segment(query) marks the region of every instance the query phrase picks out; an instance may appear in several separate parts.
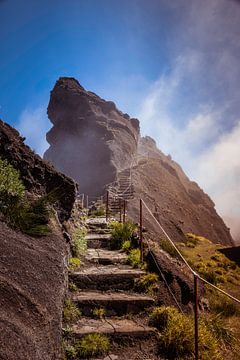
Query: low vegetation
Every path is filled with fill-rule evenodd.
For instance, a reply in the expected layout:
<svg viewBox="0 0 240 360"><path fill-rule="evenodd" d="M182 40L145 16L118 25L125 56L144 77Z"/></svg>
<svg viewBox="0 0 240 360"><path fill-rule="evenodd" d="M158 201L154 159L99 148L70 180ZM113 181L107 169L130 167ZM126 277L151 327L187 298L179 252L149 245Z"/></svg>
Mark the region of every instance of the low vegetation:
<svg viewBox="0 0 240 360"><path fill-rule="evenodd" d="M70 282L68 287L70 292L77 292L78 290L78 288L76 284L72 282Z"/></svg>
<svg viewBox="0 0 240 360"><path fill-rule="evenodd" d="M51 192L34 201L29 201L26 196L24 184L20 178L20 173L11 165L5 160L0 159L0 207L1 211L9 225L31 236L41 236L48 235L51 231L48 224L51 213L51 206L58 200L59 194L58 188Z"/></svg>
<svg viewBox="0 0 240 360"><path fill-rule="evenodd" d="M194 324L192 317L181 313L175 308L162 306L154 309L150 316L149 322L151 326L155 326L159 331L159 342L158 340L159 351L165 354L170 358L175 359L193 359L194 349L194 338L193 334ZM200 321L199 326L199 344L200 358L208 360L209 359L214 360L221 359L218 343L218 339L213 330L207 326L207 325L204 321Z"/></svg>
<svg viewBox="0 0 240 360"><path fill-rule="evenodd" d="M85 227L79 225L75 230L72 236L73 241L72 248L72 252L73 256L78 258L84 255L86 255L85 254L87 250L87 242L86 237L87 231Z"/></svg>
<svg viewBox="0 0 240 360"><path fill-rule="evenodd" d="M78 308L76 304L70 299L66 299L64 305L63 313L63 317L65 322L73 322L78 320L81 316L81 312Z"/></svg>
<svg viewBox="0 0 240 360"><path fill-rule="evenodd" d="M89 334L83 337L82 339L75 343L75 348L77 352L77 355L81 358L87 358L93 356L104 355L108 353L110 345L109 340L105 335L100 334L96 334L92 333L94 334Z"/></svg>
<svg viewBox="0 0 240 360"><path fill-rule="evenodd" d="M179 256L178 252L176 250L172 244L171 244L169 240L165 239L161 239L160 241L160 245L161 249L168 253L171 256L175 258L178 258Z"/></svg>
<svg viewBox="0 0 240 360"><path fill-rule="evenodd" d="M137 268L141 267L141 254L140 249L134 249L130 250L127 261L128 261L128 262L132 267Z"/></svg>
<svg viewBox="0 0 240 360"><path fill-rule="evenodd" d="M103 308L94 308L92 312L93 317L100 319L104 317L106 313L105 309Z"/></svg>
<svg viewBox="0 0 240 360"><path fill-rule="evenodd" d="M112 221L109 225L111 232L112 239L111 240L111 245L113 249L121 249L121 248L126 241L131 241L133 235L137 228L137 226L133 223L129 221L124 223L121 223L117 221Z"/></svg>
<svg viewBox="0 0 240 360"><path fill-rule="evenodd" d="M143 275L139 278L135 280L134 289L135 291L140 292L152 294L158 287L158 283L159 279L157 274L153 273L148 273L144 275Z"/></svg>
<svg viewBox="0 0 240 360"><path fill-rule="evenodd" d="M73 257L74 258L70 258L69 261L69 270L73 271L80 267L81 265L81 260L79 258Z"/></svg>

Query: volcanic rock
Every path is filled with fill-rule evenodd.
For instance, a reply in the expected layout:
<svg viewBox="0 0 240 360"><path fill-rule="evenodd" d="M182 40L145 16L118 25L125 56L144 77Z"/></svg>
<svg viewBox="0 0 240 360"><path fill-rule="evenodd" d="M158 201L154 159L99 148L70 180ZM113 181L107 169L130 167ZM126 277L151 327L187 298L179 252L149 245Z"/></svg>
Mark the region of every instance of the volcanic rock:
<svg viewBox="0 0 240 360"><path fill-rule="evenodd" d="M43 156L50 161L59 169L79 182L81 191L91 196L104 195L105 187L110 183L120 193L126 190L123 196L128 202L128 215L137 221L139 216L139 198L141 197L174 241L183 241L185 233L190 232L207 237L214 242L231 245L233 240L227 227L217 213L213 202L195 182L190 181L178 164L172 160L170 155L166 156L158 149L154 140L149 137L140 137L139 122L120 112L112 102L105 101L94 94L85 90L74 78L59 78L52 92L48 109L48 115L54 126L47 135L47 139L51 146ZM145 211L144 222L153 235L158 238L162 236L160 229L150 214Z"/></svg>
<svg viewBox="0 0 240 360"><path fill-rule="evenodd" d="M61 197L60 197L58 206L59 217L62 221L69 218L75 200L76 192L76 185L73 180L63 174L58 172L52 165L42 160L42 158L33 152L28 146L24 144L24 140L14 128L0 120L0 155L2 159L6 159L12 165L20 172L22 180L28 192L38 195L42 195L50 192L55 189L59 188L61 192Z"/></svg>
<svg viewBox="0 0 240 360"><path fill-rule="evenodd" d="M53 125L52 129L48 132L47 137L50 147L43 156L52 163L56 168L76 180L80 185L80 192L93 196L102 195L104 189L107 184L116 180L117 172L129 166L137 149L139 134L139 122L135 119L130 119L128 115L123 113L118 110L113 102L103 100L95 94L87 91L74 78L60 78L57 82L52 92L48 108L48 115Z"/></svg>

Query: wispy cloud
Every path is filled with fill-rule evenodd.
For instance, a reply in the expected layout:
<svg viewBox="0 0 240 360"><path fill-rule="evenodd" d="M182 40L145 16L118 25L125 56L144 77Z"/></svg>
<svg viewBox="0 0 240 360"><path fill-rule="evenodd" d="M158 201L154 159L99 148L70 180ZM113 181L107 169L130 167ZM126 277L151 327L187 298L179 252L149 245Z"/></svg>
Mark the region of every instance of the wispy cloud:
<svg viewBox="0 0 240 360"><path fill-rule="evenodd" d="M44 152L48 147L48 144L46 140L46 135L47 131L52 127L48 119L46 112L46 105L33 109L28 108L24 110L20 116L18 123L16 127L22 136L26 137L26 143L40 155L42 156Z"/></svg>

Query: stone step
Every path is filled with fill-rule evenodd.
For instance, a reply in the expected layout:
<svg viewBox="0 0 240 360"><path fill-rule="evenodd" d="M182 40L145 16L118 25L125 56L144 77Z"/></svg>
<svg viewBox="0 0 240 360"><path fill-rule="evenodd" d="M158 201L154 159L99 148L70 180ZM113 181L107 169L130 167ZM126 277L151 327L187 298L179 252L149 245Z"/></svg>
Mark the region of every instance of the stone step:
<svg viewBox="0 0 240 360"><path fill-rule="evenodd" d="M121 316L132 313L136 314L153 305L155 301L152 297L146 295L140 294L117 292L107 292L88 291L84 292L80 292L73 294L72 300L77 304L81 311L84 316L93 316L93 309L98 308L103 308L105 311L105 316Z"/></svg>
<svg viewBox="0 0 240 360"><path fill-rule="evenodd" d="M98 320L87 318L81 318L77 323L71 326L71 334L74 338L78 339L88 334L97 333L103 334L108 336L112 340L119 340L123 338L140 339L145 339L155 335L157 331L153 328L139 324L132 320L124 319L116 319L114 318Z"/></svg>
<svg viewBox="0 0 240 360"><path fill-rule="evenodd" d="M94 249L105 248L109 248L110 244L111 234L102 234L94 233L90 233L86 235L87 244L88 248Z"/></svg>
<svg viewBox="0 0 240 360"><path fill-rule="evenodd" d="M100 228L96 227L92 227L88 230L90 230L90 233L99 234L101 235L106 234L111 234L111 229L107 228Z"/></svg>
<svg viewBox="0 0 240 360"><path fill-rule="evenodd" d="M98 266L92 266L92 267L76 271L70 271L69 274L70 281L74 282L78 287L79 289L83 289L106 290L132 290L134 286L134 280L138 278L145 273L143 270L135 269L129 266L123 265L112 265L106 266L100 265Z"/></svg>
<svg viewBox="0 0 240 360"><path fill-rule="evenodd" d="M125 264L127 263L127 259L128 257L126 253L119 251L114 251L103 249L88 249L86 255L86 260L96 263L104 265L119 264Z"/></svg>

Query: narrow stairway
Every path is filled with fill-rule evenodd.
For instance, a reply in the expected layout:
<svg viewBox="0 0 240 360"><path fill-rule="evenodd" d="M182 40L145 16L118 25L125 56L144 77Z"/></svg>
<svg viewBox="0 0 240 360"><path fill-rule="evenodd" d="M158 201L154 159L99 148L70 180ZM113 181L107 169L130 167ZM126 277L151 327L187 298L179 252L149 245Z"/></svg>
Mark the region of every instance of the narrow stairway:
<svg viewBox="0 0 240 360"><path fill-rule="evenodd" d="M127 201L133 198L134 191L133 188L131 174L131 169L129 168L119 172L118 176L118 180L116 184L111 186L110 187L110 195L109 208L110 212L114 214L119 212L122 205L121 201L122 203L125 199ZM112 195L111 190L111 189L114 190L115 196Z"/></svg>
<svg viewBox="0 0 240 360"><path fill-rule="evenodd" d="M114 251L110 250L110 235L105 218L93 218L88 220L88 232L87 237L88 248L85 260L85 266L76 271L69 271L69 281L73 282L78 287L78 291L72 294L72 301L81 309L82 317L76 323L71 326L72 337L78 339L88 334L97 333L103 334L108 336L112 344L120 340L122 344L141 339L147 339L155 334L155 330L147 325L147 318L144 314L145 310L154 305L154 298L147 295L133 292L134 285L134 281L144 274L145 271L133 268L127 264L127 255L120 251ZM104 315L99 319L93 318L93 309L104 309ZM108 359L105 355L102 359Z"/></svg>

